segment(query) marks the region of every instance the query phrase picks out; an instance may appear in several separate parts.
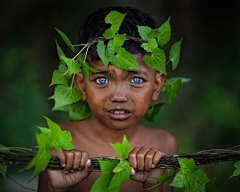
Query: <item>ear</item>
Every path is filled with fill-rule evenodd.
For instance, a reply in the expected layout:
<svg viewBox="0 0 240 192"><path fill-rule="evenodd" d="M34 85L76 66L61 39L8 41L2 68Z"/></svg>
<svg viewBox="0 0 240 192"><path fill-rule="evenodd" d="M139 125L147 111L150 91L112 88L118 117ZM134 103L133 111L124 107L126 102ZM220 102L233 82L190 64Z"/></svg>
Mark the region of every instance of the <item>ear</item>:
<svg viewBox="0 0 240 192"><path fill-rule="evenodd" d="M84 77L83 73L79 73L75 74L75 78L73 75L72 78L74 77L74 83L78 90L80 90L82 93L82 101L86 101L86 94L85 90Z"/></svg>
<svg viewBox="0 0 240 192"><path fill-rule="evenodd" d="M164 84L166 76L164 73L157 72L155 79L155 84L154 91L152 97L152 101L156 101L157 100L160 93Z"/></svg>

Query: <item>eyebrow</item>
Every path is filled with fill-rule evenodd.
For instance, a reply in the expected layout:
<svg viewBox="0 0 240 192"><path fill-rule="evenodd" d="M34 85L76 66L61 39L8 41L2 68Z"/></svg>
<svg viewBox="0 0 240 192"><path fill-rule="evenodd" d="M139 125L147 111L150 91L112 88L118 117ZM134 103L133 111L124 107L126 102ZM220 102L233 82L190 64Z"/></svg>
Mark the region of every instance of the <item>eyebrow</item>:
<svg viewBox="0 0 240 192"><path fill-rule="evenodd" d="M146 72L139 70L130 70L127 72L140 75L144 75L148 77L148 74Z"/></svg>

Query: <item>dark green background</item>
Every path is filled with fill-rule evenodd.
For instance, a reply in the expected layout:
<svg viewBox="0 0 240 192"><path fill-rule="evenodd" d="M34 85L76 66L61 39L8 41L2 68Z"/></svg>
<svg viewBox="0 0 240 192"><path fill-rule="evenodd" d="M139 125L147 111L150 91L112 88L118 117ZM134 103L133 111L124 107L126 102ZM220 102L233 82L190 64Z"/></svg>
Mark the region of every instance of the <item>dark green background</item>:
<svg viewBox="0 0 240 192"><path fill-rule="evenodd" d="M167 104L163 107L156 120L151 126L168 129L177 137L179 144L179 153L189 153L212 148L226 148L239 144L240 128L240 87L239 42L240 38L239 5L237 0L223 3L203 0L199 1L140 0L91 1L87 0L75 1L44 1L17 0L1 2L0 24L1 22L0 61L1 65L0 124L1 129L0 142L7 146L14 146L31 147L35 145L35 139L36 125L44 126L45 122L41 115L45 115L57 122L67 120L67 115L62 113L51 113L53 102L46 99L53 94L53 87L49 88L52 72L58 65L58 59L55 44L56 38L66 53L71 53L61 40L54 29L56 27L64 31L70 38L73 43L77 43L77 34L80 24L85 16L100 7L120 5L125 6L133 6L151 15L159 25L171 15L172 35L171 44L183 37L182 50L179 68L172 73L169 67L167 76L180 76L192 78L192 82L183 85L174 104L170 106ZM207 191L235 191L239 185L239 178L228 179L234 169L231 163L221 163L218 167L214 165L203 166L209 176L210 181L207 185ZM36 189L36 180L30 185L26 183L30 177L28 173L15 174L20 169L13 166L10 170L9 175L22 184ZM27 191L14 184L10 179L6 180L0 179L1 186L4 191Z"/></svg>

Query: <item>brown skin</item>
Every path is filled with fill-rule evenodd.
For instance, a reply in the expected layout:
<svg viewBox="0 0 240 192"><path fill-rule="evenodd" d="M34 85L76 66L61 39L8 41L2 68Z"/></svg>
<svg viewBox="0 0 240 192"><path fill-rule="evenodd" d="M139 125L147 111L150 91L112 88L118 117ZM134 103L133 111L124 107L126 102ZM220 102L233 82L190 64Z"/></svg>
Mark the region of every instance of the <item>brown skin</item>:
<svg viewBox="0 0 240 192"><path fill-rule="evenodd" d="M63 130L68 130L72 133L74 150L54 153L65 167L63 171L54 171L46 170L40 175L39 182L39 191L90 191L91 187L95 181L102 173L92 171L91 163L87 158L97 156L116 156L114 149L108 144L122 141L123 135L127 136L132 150L128 156L131 167L131 178L128 183L124 182L123 183L120 191L128 192L141 191L144 189L149 188L158 183L152 177L158 177L166 172L164 169L151 169L152 165L155 166L160 159L165 155L171 155L177 152L177 143L175 137L167 131L162 129L154 129L138 124L138 122L146 112L149 106L151 101L156 101L160 93L165 79L165 75L161 73L155 74L154 70L146 66L143 61L142 56L138 55L133 55L142 69L126 71L118 68L112 65L108 65L107 74L102 61L89 61L91 67L102 72L98 73L90 73L90 81L81 73L76 75L74 81L78 89L82 91L82 99L87 101L93 114L88 118L82 121L68 122L59 124ZM127 111L130 113L121 120L121 116L113 117L110 111ZM172 191L171 187L165 185L152 191L163 191L165 192ZM100 76L106 79L105 83L101 84L99 80ZM135 82L137 77L140 82Z"/></svg>

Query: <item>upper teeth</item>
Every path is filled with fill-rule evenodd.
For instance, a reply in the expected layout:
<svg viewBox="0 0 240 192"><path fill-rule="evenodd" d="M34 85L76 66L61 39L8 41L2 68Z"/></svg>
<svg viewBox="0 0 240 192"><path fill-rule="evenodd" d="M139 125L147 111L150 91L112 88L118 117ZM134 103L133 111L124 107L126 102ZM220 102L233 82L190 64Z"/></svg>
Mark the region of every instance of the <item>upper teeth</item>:
<svg viewBox="0 0 240 192"><path fill-rule="evenodd" d="M111 113L122 114L129 113L126 111L110 111Z"/></svg>

